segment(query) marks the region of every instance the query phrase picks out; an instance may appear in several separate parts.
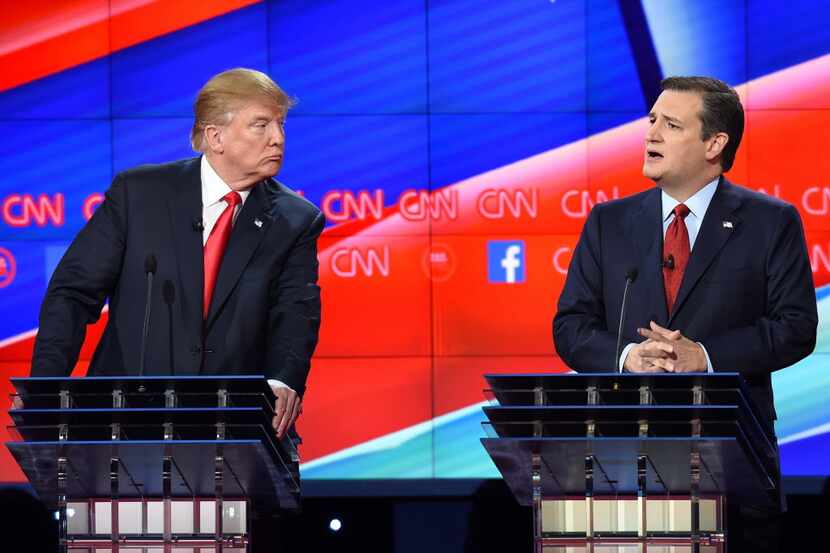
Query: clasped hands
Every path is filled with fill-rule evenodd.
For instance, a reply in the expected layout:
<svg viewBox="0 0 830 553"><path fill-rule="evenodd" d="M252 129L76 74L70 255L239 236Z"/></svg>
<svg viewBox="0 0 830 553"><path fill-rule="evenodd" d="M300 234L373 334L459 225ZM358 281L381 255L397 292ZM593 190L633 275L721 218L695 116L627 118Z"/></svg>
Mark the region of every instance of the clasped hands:
<svg viewBox="0 0 830 553"><path fill-rule="evenodd" d="M643 342L637 344L630 349L624 363L624 370L628 372L639 373L672 372L676 373L693 372L707 372L707 359L703 348L697 343L683 336L679 330L670 330L650 321L650 328L638 328L638 333L647 339Z"/></svg>

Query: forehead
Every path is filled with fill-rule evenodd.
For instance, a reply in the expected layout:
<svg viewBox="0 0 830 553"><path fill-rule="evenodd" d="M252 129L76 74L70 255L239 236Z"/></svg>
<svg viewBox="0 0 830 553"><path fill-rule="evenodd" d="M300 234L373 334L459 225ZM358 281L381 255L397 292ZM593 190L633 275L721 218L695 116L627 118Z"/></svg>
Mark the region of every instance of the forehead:
<svg viewBox="0 0 830 553"><path fill-rule="evenodd" d="M260 118L271 119L283 118L286 113L285 108L272 101L256 99L252 99L245 102L237 112L241 119L256 119Z"/></svg>
<svg viewBox="0 0 830 553"><path fill-rule="evenodd" d="M701 96L698 92L671 90L665 90L660 95L652 108L651 113L655 115L659 115L670 116L685 121L692 122L698 120L697 114L701 111L703 105Z"/></svg>

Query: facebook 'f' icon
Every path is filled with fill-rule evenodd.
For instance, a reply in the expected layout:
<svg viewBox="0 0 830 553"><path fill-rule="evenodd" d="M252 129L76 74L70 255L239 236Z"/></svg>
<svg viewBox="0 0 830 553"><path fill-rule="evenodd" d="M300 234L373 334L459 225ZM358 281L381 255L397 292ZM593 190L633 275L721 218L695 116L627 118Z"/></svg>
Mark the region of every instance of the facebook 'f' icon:
<svg viewBox="0 0 830 553"><path fill-rule="evenodd" d="M492 283L505 283L512 284L524 282L526 273L525 266L525 246L523 241L488 241L488 280Z"/></svg>

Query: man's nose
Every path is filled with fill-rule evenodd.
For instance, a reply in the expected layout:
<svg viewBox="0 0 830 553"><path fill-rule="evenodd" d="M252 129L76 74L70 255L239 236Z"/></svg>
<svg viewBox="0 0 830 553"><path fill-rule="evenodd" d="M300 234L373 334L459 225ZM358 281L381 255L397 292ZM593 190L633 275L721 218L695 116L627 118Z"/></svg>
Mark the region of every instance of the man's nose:
<svg viewBox="0 0 830 553"><path fill-rule="evenodd" d="M281 125L276 125L270 136L270 143L275 145L282 146L285 140L285 135L284 130Z"/></svg>
<svg viewBox="0 0 830 553"><path fill-rule="evenodd" d="M660 135L657 129L657 125L651 123L648 128L645 136L645 140L647 143L651 142L655 142L660 140Z"/></svg>

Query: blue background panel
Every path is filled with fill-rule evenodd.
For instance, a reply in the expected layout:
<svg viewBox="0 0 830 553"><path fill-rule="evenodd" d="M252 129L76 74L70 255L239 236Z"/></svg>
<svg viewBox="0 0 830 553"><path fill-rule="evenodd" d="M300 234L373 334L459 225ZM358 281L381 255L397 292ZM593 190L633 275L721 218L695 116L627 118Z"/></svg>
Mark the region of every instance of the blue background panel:
<svg viewBox="0 0 830 553"><path fill-rule="evenodd" d="M681 75L703 75L716 77L734 86L747 81L746 54L746 5L743 1L703 0L688 1L682 0L643 0L642 4L646 15L653 42L664 76Z"/></svg>
<svg viewBox="0 0 830 553"><path fill-rule="evenodd" d="M7 338L36 328L40 304L53 271L68 245L68 242L12 241L0 241L0 247L13 255L16 268L16 273L13 280L6 286L0 289L4 316L0 318L0 336Z"/></svg>
<svg viewBox="0 0 830 553"><path fill-rule="evenodd" d="M65 217L63 226L48 225L40 228L36 224L16 229L0 218L0 240L71 240L85 223L82 210L84 201L92 193L107 188L112 176L112 160L110 122L103 120L31 120L18 122L0 122L0 132L9 146L0 159L0 197L4 202L11 194L51 195L62 193L65 198Z"/></svg>
<svg viewBox="0 0 830 553"><path fill-rule="evenodd" d="M430 106L432 112L504 113L523 112L580 111L586 109L586 21L584 0L560 0L556 2L533 0L513 0L509 2L486 2L471 0L438 0L430 3L429 18Z"/></svg>
<svg viewBox="0 0 830 553"><path fill-rule="evenodd" d="M453 184L470 177L549 150L565 144L583 139L586 135L585 113L565 113L547 114L535 113L503 114L437 114L431 116L430 128L431 177L433 189Z"/></svg>
<svg viewBox="0 0 830 553"><path fill-rule="evenodd" d="M587 27L586 31L587 49L587 81L588 111L646 111L646 104L640 84L635 61L619 6L617 0L588 0L586 7Z"/></svg>
<svg viewBox="0 0 830 553"><path fill-rule="evenodd" d="M190 144L190 133L193 122L191 117L186 118L116 119L112 122L113 144L113 165L115 173L143 164L152 163L163 163L178 159L193 157L200 154L193 151Z"/></svg>
<svg viewBox="0 0 830 553"><path fill-rule="evenodd" d="M424 113L426 109L427 74L425 1L379 2L368 0L341 0L311 3L300 0L279 0L270 3L270 73L290 94L298 99L297 112L313 114L338 114Z"/></svg>
<svg viewBox="0 0 830 553"><path fill-rule="evenodd" d="M199 89L212 76L222 71L238 67L245 67L267 72L266 5L257 4L123 50L112 55L112 92L114 117L165 116L192 117L194 100Z"/></svg>
<svg viewBox="0 0 830 553"><path fill-rule="evenodd" d="M789 0L785 2L774 0L753 0L747 3L748 41L748 63L749 77L753 79L830 53L830 4L820 0Z"/></svg>
<svg viewBox="0 0 830 553"><path fill-rule="evenodd" d="M325 192L331 190L371 190L382 188L387 199L386 205L393 204L403 190L410 188L427 189L428 183L427 115L413 115L344 116L340 117L292 115L286 121L286 150L285 163L277 178L292 189L301 190L307 198L319 206Z"/></svg>
<svg viewBox="0 0 830 553"><path fill-rule="evenodd" d="M110 59L104 58L83 64L79 66L0 93L0 119L48 119L109 118L111 114L110 101Z"/></svg>

